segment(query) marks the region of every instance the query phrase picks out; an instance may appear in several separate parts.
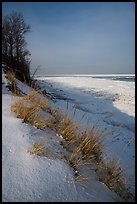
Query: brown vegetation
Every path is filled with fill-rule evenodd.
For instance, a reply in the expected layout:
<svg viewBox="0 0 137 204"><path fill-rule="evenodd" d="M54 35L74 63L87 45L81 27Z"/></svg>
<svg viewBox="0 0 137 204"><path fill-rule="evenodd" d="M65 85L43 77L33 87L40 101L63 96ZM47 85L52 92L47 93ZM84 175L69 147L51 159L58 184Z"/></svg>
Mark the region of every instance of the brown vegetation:
<svg viewBox="0 0 137 204"><path fill-rule="evenodd" d="M73 118L64 113L59 110L51 108L48 102L45 98L40 97L40 94L35 91L31 91L28 95L23 97L23 98L18 100L12 105L11 109L16 113L17 117L22 118L24 122L28 122L34 125L38 128L43 129L49 128L55 131L60 134L66 143L64 145L68 151L70 151L70 156L66 158L69 164L71 165L75 172L77 172L77 169L82 165L90 164L91 166L95 161L97 168L97 172L99 176L100 181L104 183L112 190L116 192L123 198L128 200L127 196L131 197L128 192L128 190L126 187L126 183L123 176L123 172L119 164L115 161L107 163L103 161L102 152L104 147L103 142L104 138L110 133L100 131L96 123L88 130L81 132L79 125L77 125ZM45 152L45 147L41 144L34 144L30 152L32 154L43 155ZM40 112L41 110L46 112L50 114L52 118L46 119L41 119ZM76 181L83 178L77 174ZM71 151L70 150L72 146Z"/></svg>
<svg viewBox="0 0 137 204"><path fill-rule="evenodd" d="M34 154L40 156L44 156L46 152L46 150L45 146L41 143L34 143L30 150L27 152L30 152L30 154Z"/></svg>

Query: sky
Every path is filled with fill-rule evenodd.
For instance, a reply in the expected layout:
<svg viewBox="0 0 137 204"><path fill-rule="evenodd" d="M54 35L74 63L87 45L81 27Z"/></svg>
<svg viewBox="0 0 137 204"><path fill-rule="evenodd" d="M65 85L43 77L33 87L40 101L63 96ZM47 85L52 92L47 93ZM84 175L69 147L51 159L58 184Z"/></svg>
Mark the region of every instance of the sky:
<svg viewBox="0 0 137 204"><path fill-rule="evenodd" d="M20 12L23 14L25 22L31 26L31 32L26 35L27 47L31 54L31 73L39 66L37 74L102 74L125 73L135 73L135 2L2 2L2 17L15 11Z"/></svg>

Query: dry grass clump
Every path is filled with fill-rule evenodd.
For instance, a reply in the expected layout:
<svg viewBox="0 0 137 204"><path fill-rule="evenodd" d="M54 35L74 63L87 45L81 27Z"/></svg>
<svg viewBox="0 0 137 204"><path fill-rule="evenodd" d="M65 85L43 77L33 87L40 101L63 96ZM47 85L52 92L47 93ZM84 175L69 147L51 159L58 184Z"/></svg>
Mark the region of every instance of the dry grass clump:
<svg viewBox="0 0 137 204"><path fill-rule="evenodd" d="M24 100L34 102L36 102L36 98L38 93L34 90L33 90L29 92L29 95L28 93L25 97L24 95Z"/></svg>
<svg viewBox="0 0 137 204"><path fill-rule="evenodd" d="M102 154L103 148L102 139L104 135L104 133L98 130L97 129L96 124L92 126L93 127L89 130L86 130L75 137L75 148L72 153L69 159L68 158L68 162L72 167L75 172L78 172L78 168L84 165L91 165L95 162L100 162L102 158Z"/></svg>
<svg viewBox="0 0 137 204"><path fill-rule="evenodd" d="M78 167L82 166L83 165L87 165L88 163L87 162L86 155L82 155L81 152L75 151L77 152L73 152L68 160L68 162L73 169L75 173L76 172L78 171ZM91 159L90 162L92 161Z"/></svg>
<svg viewBox="0 0 137 204"><path fill-rule="evenodd" d="M36 105L30 106L25 105L23 100L20 99L18 100L11 106L11 110L16 113L17 117L23 119L23 122L27 122L37 127L37 128L44 129L46 128L46 123L45 121L40 119L40 113L39 115L40 109Z"/></svg>
<svg viewBox="0 0 137 204"><path fill-rule="evenodd" d="M134 199L132 194L129 191L127 187L126 179L127 177L125 173L120 166L120 162L118 161L113 160L111 161L103 161L99 163L97 167L97 171L99 176L99 180L104 183L113 191L114 191L120 195L124 200L125 201L133 200Z"/></svg>
<svg viewBox="0 0 137 204"><path fill-rule="evenodd" d="M15 82L15 73L13 71L9 70L8 70L6 74L6 75L8 79L11 83L14 82Z"/></svg>
<svg viewBox="0 0 137 204"><path fill-rule="evenodd" d="M21 90L20 92L17 88L16 80L15 79L15 73L13 71L9 70L8 70L6 74L7 77L9 81L9 89L14 93L17 95L22 96Z"/></svg>
<svg viewBox="0 0 137 204"><path fill-rule="evenodd" d="M23 119L24 122L31 122L34 117L36 118L36 112L38 111L37 107L33 106L28 107L23 104L22 100L18 99L20 100L18 100L11 106L11 110L16 113L17 117ZM38 113L37 114L38 116Z"/></svg>
<svg viewBox="0 0 137 204"><path fill-rule="evenodd" d="M23 122L27 122L35 126L40 129L52 128L53 129L54 124L58 121L57 117L60 118L59 114L58 116L56 109L55 111L52 111L50 107L47 99L37 92L33 90L28 94L29 95L23 97L23 98L18 100L11 106L11 110L16 113L17 117L23 119ZM52 114L52 120L50 119L42 119L40 112L41 111L47 112L51 114Z"/></svg>
<svg viewBox="0 0 137 204"><path fill-rule="evenodd" d="M62 119L59 125L58 130L59 134L62 135L62 136L66 141L68 145L72 144L75 140L77 135L78 125L76 124L75 123L73 119L74 118L69 117L66 115L62 115Z"/></svg>
<svg viewBox="0 0 137 204"><path fill-rule="evenodd" d="M61 112L60 112L57 110L51 110L50 115L51 113L52 118L51 116L51 119L47 120L47 127L53 130L58 131L58 129L62 119L62 115Z"/></svg>
<svg viewBox="0 0 137 204"><path fill-rule="evenodd" d="M95 161L99 161L102 153L102 147L103 147L99 139L99 135L98 134L96 135L89 132L85 132L83 136L80 139L80 143L78 147L78 150L83 154L81 155L85 155L87 160L94 156L94 158L97 160Z"/></svg>
<svg viewBox="0 0 137 204"><path fill-rule="evenodd" d="M69 161L72 164L77 166L78 165L84 162L89 162L94 159L95 160L98 162L102 159L101 158L103 147L102 141L103 133L96 130L94 125L91 130L87 130L80 135L78 139L77 137L77 146L75 150L72 154Z"/></svg>
<svg viewBox="0 0 137 204"><path fill-rule="evenodd" d="M42 95L37 92L38 91L32 90L28 95L24 97L24 100L27 101L31 102L32 104L40 108L44 111L45 111L49 112L49 108L48 101L43 97L42 96Z"/></svg>
<svg viewBox="0 0 137 204"><path fill-rule="evenodd" d="M29 150L30 154L34 154L40 156L44 156L46 152L46 150L45 146L41 143L34 143L31 149Z"/></svg>

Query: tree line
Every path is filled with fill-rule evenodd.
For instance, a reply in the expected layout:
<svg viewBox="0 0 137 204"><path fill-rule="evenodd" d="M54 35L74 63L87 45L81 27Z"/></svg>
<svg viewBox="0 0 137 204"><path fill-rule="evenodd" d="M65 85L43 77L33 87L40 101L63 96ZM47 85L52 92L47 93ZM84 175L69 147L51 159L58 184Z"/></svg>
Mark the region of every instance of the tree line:
<svg viewBox="0 0 137 204"><path fill-rule="evenodd" d="M23 82L29 83L30 81L30 58L29 60L30 52L26 49L27 44L25 39L25 35L31 31L30 29L30 25L27 25L24 20L22 13L14 12L12 14L4 16L2 20L2 63L6 65L14 72L16 77Z"/></svg>

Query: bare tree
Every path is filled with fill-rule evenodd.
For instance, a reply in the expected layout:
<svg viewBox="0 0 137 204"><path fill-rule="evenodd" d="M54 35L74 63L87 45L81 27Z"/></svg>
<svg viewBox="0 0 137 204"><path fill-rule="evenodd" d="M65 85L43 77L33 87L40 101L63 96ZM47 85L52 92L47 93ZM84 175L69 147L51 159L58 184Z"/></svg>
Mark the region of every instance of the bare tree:
<svg viewBox="0 0 137 204"><path fill-rule="evenodd" d="M29 72L30 63L29 58L30 54L26 47L27 44L25 40L25 34L29 32L30 32L30 25L27 25L24 20L23 16L21 13L13 12L12 14L8 15L5 16L2 21L2 57L3 63L4 63L12 68L16 75L20 80L24 81L24 77L25 77L25 81L29 82L30 78L30 70Z"/></svg>

